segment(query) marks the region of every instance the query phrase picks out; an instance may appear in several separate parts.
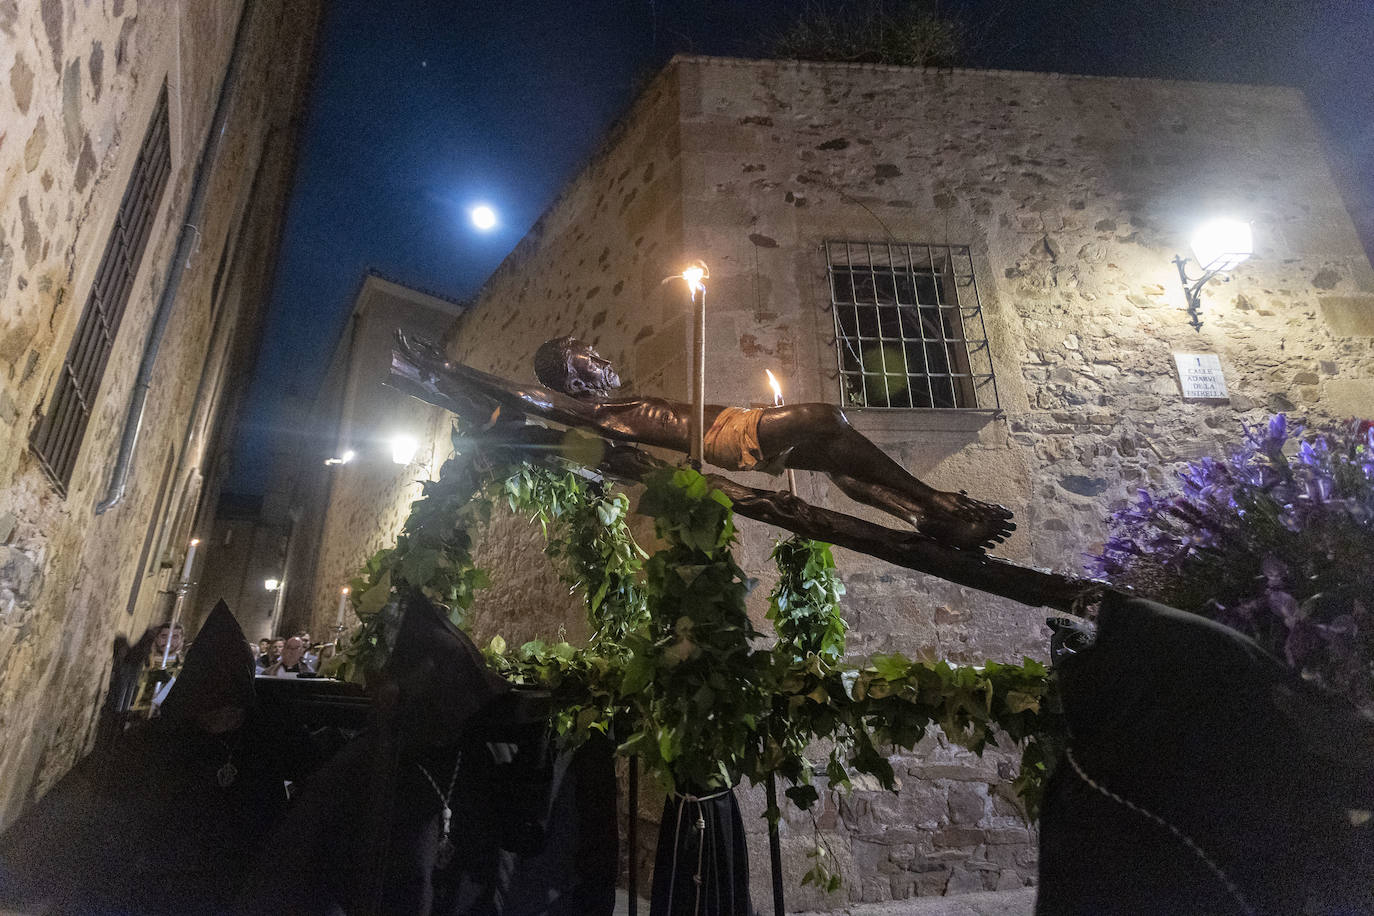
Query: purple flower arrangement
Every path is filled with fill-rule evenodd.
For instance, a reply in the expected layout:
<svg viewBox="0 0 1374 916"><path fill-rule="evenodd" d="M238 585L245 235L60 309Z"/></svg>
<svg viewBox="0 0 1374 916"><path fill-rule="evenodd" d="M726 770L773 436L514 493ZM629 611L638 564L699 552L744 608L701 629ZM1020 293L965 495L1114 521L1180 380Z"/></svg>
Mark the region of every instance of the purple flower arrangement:
<svg viewBox="0 0 1374 916"><path fill-rule="evenodd" d="M1180 471L1178 490L1166 494L1140 490L1136 501L1110 516L1110 535L1101 553L1090 558L1089 572L1119 585L1133 586L1141 595L1212 618L1241 631L1304 676L1367 711L1374 710L1374 424L1364 421L1310 432L1279 413L1264 428L1245 428L1241 445L1225 460L1203 458Z"/></svg>

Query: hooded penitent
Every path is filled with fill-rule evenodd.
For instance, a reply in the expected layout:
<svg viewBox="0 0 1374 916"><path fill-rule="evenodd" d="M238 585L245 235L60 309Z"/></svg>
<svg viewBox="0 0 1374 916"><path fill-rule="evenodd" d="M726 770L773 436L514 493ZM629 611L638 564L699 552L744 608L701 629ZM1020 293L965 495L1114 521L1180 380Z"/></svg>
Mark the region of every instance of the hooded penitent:
<svg viewBox="0 0 1374 916"><path fill-rule="evenodd" d="M194 723L232 709L247 711L253 706L255 662L243 632L222 599L216 605L196 636L174 685L161 707L161 716L168 723Z"/></svg>
<svg viewBox="0 0 1374 916"><path fill-rule="evenodd" d="M1063 660L1060 671L1070 748L1050 783L1041 823L1038 914L1374 913L1374 727L1348 704L1301 681L1243 635L1205 619L1154 603L1113 596L1101 611L1096 644Z"/></svg>
<svg viewBox="0 0 1374 916"><path fill-rule="evenodd" d="M139 723L88 758L0 838L0 905L25 912L170 914L228 912L256 843L285 808L282 736L262 730L253 709L253 667L242 632L224 602L219 602L196 639L159 719Z"/></svg>
<svg viewBox="0 0 1374 916"><path fill-rule="evenodd" d="M398 610L402 617L378 695L376 725L341 752L305 788L285 822L265 846L244 910L255 913L442 914L609 914L613 902L616 855L614 777L606 745L560 756L548 740L548 698L514 691L490 670L471 640L421 595L412 593L402 598ZM287 887L272 883L272 876L285 873L300 877ZM444 807L449 808L450 831L444 832Z"/></svg>

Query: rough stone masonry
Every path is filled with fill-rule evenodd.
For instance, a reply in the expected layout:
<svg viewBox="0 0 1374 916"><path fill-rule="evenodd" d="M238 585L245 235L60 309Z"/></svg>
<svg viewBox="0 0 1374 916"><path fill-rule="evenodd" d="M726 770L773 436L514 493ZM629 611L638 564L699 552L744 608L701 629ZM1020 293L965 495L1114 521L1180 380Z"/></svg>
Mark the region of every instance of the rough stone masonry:
<svg viewBox="0 0 1374 916"><path fill-rule="evenodd" d="M292 123L308 70L318 8L317 3L258 2L245 35L245 63L220 161L211 177L198 251L182 285L159 356L127 496L121 505L101 517L92 512L109 478L136 372L190 196L191 185L244 3L0 1L0 830L56 782L89 747L117 639L133 641L169 607L167 590L174 531L185 532L198 508L191 482L209 471L209 433L244 363L242 349L253 338L291 164ZM155 105L165 82L168 94L171 170L98 391L89 395L90 423L65 493L45 474L28 443L60 377ZM217 367L220 395L195 404L198 382L206 365ZM215 312L225 313L224 331L212 342ZM235 251L252 270L233 269L229 253Z"/></svg>
<svg viewBox="0 0 1374 916"><path fill-rule="evenodd" d="M1002 555L1074 573L1102 540L1106 515L1143 485L1163 484L1181 460L1222 452L1246 424L1279 410L1315 419L1368 415L1374 404L1374 276L1326 166L1319 133L1298 91L1280 88L1024 73L678 58L660 75L493 277L452 334L451 355L504 376L531 379L531 354L543 339L568 332L590 339L621 368L632 390L681 398L688 394L689 314L683 285L661 282L695 257L708 262L708 401L768 404L765 367L781 376L788 400L841 402L823 242L968 246L998 389L994 411L849 410L853 422L925 481L1010 506L1021 527ZM904 783L898 795L863 790L828 799L816 822L846 878L846 891L832 899L797 885L813 843L811 818L792 812L783 827L789 904L800 909L1024 886L1035 879L1036 841L1007 788L1016 756L996 749L977 759L933 735L893 761ZM1046 655L1045 614L841 550L853 658L880 651L929 652L961 662ZM1215 213L1252 220L1257 251L1228 281L1205 289L1202 332L1189 328L1173 255L1187 252L1191 228ZM1230 401L1185 402L1174 371L1174 352L1218 354ZM519 618L552 635L562 613L498 583L485 599L484 619ZM762 580L751 605L760 618L771 581L767 553L776 531L745 523L741 564ZM744 791L757 900L767 899L767 857L759 793ZM829 507L865 514L819 477L801 474L801 496Z"/></svg>

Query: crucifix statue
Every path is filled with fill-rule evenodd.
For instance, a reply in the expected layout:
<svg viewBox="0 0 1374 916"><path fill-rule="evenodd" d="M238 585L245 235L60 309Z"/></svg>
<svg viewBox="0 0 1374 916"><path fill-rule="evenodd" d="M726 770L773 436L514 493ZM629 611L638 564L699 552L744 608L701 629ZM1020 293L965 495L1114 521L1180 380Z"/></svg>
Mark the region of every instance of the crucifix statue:
<svg viewBox="0 0 1374 916"><path fill-rule="evenodd" d="M1010 510L956 493L938 490L917 479L850 424L841 408L824 402L763 407L705 406L705 462L725 470L759 470L777 473L787 468L824 473L850 498L895 516L932 540L965 551L981 550L1004 540L1015 527ZM407 380L411 389L425 399L460 413L476 394L519 414L533 414L613 440L689 452L691 405L665 398L617 396L620 380L613 366L589 345L571 336L546 341L535 354L535 373L543 385L523 385L453 362L429 342L398 333L399 350L393 360L393 374Z"/></svg>

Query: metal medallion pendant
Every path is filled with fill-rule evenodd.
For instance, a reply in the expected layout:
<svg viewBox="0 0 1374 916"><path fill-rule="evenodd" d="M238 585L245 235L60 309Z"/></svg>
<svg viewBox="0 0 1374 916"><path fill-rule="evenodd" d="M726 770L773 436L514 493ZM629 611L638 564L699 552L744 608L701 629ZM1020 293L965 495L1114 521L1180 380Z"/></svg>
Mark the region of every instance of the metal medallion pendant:
<svg viewBox="0 0 1374 916"><path fill-rule="evenodd" d="M455 846L447 836L441 836L435 858L435 870L443 870L449 867L452 862L456 852Z"/></svg>
<svg viewBox="0 0 1374 916"><path fill-rule="evenodd" d="M439 843L436 854L435 863L436 869L441 870L446 869L452 862L456 849L449 837L451 824L452 810L446 803L442 810L442 824Z"/></svg>
<svg viewBox="0 0 1374 916"><path fill-rule="evenodd" d="M238 770L231 760L227 761L217 770L216 777L217 784L222 788L226 788L233 784L238 774Z"/></svg>

